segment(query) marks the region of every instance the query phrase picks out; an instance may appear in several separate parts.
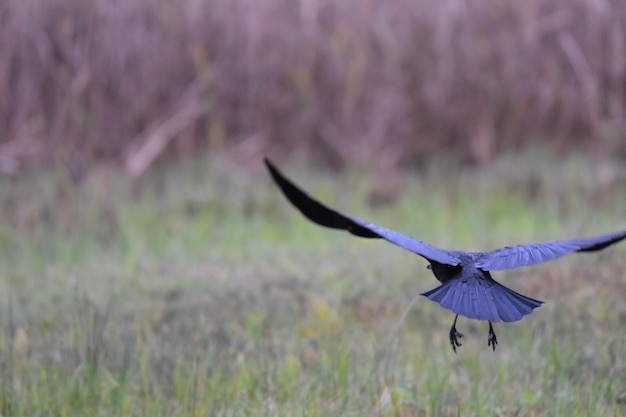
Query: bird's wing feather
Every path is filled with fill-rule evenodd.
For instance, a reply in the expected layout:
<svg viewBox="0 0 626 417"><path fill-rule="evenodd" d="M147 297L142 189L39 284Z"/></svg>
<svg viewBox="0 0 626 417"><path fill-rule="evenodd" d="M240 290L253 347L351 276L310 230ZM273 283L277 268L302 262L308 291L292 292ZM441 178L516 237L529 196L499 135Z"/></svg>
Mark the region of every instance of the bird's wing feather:
<svg viewBox="0 0 626 417"><path fill-rule="evenodd" d="M357 236L367 238L381 238L428 259L441 263L455 266L460 264L460 260L446 251L432 246L420 240L380 226L370 223L328 207L311 197L285 177L266 157L265 163L273 179L288 199L306 218L319 225L336 229L345 230Z"/></svg>
<svg viewBox="0 0 626 417"><path fill-rule="evenodd" d="M484 270L500 270L533 265L552 260L573 252L579 251L584 252L601 250L608 246L618 242L626 238L626 230L599 236L581 239L532 243L514 246L511 246L480 254L477 258L476 266Z"/></svg>

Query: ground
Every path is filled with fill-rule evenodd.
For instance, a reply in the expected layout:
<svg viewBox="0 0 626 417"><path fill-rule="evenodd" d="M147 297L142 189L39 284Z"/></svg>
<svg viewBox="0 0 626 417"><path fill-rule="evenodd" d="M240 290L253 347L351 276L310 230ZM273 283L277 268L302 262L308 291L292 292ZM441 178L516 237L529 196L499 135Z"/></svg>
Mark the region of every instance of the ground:
<svg viewBox="0 0 626 417"><path fill-rule="evenodd" d="M459 319L458 329L466 335L456 355L447 340L454 314L417 295L438 285L423 259L384 242L367 240L315 226L300 216L274 187L259 161L257 171L240 172L216 159L201 158L188 164L160 166L139 184L129 184L115 168L97 168L78 183L61 167L0 181L0 207L4 220L0 228L0 324L1 328L0 409L3 416L82 415L130 416L351 415L397 416L516 415L608 416L626 414L626 243L595 254L575 254L544 265L494 273L495 280L546 304L519 322L495 325L500 344L494 353L487 346L487 323ZM528 241L590 236L625 228L626 182L617 161L593 161L580 154L560 158L537 150L505 157L486 167L460 167L452 161L436 161L404 173L396 202L374 208L366 204L371 173L362 168L332 173L287 162L280 165L291 178L324 201L347 212L449 249L485 250Z"/></svg>

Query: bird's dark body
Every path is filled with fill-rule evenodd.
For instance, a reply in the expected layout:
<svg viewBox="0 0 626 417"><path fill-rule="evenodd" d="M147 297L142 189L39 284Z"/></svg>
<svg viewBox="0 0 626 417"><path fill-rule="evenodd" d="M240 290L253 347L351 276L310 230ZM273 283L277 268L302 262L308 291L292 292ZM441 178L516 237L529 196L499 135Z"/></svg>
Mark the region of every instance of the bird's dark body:
<svg viewBox="0 0 626 417"><path fill-rule="evenodd" d="M450 341L454 350L460 345L457 339L464 336L455 329L457 317L461 315L471 319L489 321L488 344L495 348L497 341L491 323L500 321L509 322L520 320L523 316L532 313L542 302L522 295L496 282L488 271L507 269L533 265L555 259L572 252L587 252L600 250L626 238L626 230L594 237L579 239L532 243L506 247L487 252L470 252L446 250L434 247L416 238L370 223L328 207L309 196L281 174L269 160L265 159L266 165L272 177L289 201L308 219L320 225L331 228L345 230L358 237L383 239L421 256L429 262L429 266L441 286L422 294L429 299L452 311L457 315L450 331Z"/></svg>
<svg viewBox="0 0 626 417"><path fill-rule="evenodd" d="M522 295L496 282L488 271L484 271L475 267L475 253L457 253L462 265L454 266L436 263L431 263L431 270L442 285L432 290L422 294L429 299L438 303L443 307L467 318L492 322L510 322L519 320L525 315L532 313L533 309L539 307L542 302Z"/></svg>

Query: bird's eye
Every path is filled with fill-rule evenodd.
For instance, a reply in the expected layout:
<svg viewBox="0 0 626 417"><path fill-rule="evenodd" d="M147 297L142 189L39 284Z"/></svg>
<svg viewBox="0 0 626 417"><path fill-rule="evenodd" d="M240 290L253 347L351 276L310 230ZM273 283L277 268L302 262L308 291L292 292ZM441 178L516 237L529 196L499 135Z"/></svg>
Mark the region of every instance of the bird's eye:
<svg viewBox="0 0 626 417"><path fill-rule="evenodd" d="M433 265L429 264L427 265L427 269L432 270L432 266Z"/></svg>

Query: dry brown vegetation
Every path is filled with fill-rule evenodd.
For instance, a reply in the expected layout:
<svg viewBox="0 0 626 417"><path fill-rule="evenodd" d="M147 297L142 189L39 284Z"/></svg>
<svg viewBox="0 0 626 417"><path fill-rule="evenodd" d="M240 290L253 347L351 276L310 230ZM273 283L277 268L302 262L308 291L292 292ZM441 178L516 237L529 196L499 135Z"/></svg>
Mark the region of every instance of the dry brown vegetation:
<svg viewBox="0 0 626 417"><path fill-rule="evenodd" d="M5 0L0 6L0 171L14 173L26 162L43 162L62 159L79 172L96 160L122 161L133 176L141 173L163 152L187 155L198 150L235 149L236 155L251 157L267 151L312 154L334 162L375 160L382 168L403 161L420 159L445 149L474 162L489 160L495 153L534 141L549 141L554 148L563 149L585 140L599 150L625 149L623 128L626 116L626 2L615 0L458 1L310 0L93 0Z"/></svg>

